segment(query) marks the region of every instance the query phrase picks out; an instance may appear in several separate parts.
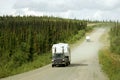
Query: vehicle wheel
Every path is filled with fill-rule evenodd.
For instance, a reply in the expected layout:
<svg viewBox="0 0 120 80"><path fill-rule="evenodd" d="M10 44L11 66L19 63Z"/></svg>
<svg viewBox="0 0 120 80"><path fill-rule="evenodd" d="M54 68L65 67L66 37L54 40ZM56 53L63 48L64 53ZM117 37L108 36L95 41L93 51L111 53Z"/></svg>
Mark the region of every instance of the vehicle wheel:
<svg viewBox="0 0 120 80"><path fill-rule="evenodd" d="M63 67L67 66L65 65L67 64L63 64Z"/></svg>
<svg viewBox="0 0 120 80"><path fill-rule="evenodd" d="M67 62L66 65L67 67L69 64L69 62Z"/></svg>
<svg viewBox="0 0 120 80"><path fill-rule="evenodd" d="M70 65L70 62L67 63Z"/></svg>
<svg viewBox="0 0 120 80"><path fill-rule="evenodd" d="M56 66L52 64L52 67Z"/></svg>

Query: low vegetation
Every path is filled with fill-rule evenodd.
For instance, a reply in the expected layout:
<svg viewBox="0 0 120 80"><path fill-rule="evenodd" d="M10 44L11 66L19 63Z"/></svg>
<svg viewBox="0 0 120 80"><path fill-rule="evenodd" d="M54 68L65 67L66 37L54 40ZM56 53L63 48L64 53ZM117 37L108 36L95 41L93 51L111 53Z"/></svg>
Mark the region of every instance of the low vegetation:
<svg viewBox="0 0 120 80"><path fill-rule="evenodd" d="M103 40L105 44L103 45L105 45L99 52L99 60L103 70L108 76L110 80L120 80L120 43L119 45L120 41L119 43L120 39L120 36L119 38L120 34L120 25L117 23L115 23L115 24L111 29L108 35L110 36L102 39L105 39ZM109 44L110 41L110 46ZM108 40L109 39L111 40Z"/></svg>
<svg viewBox="0 0 120 80"><path fill-rule="evenodd" d="M29 62L18 67L13 69L14 68L9 67L9 64L5 64L4 66L1 66L0 71L0 77L4 77L16 74L21 73L34 69L38 68L50 63L51 61L51 57L50 59L51 55L50 53L46 53L44 54L43 54L35 58L35 60L31 62Z"/></svg>
<svg viewBox="0 0 120 80"><path fill-rule="evenodd" d="M113 53L111 53L109 49L103 49L99 51L99 60L103 70L108 76L110 80L120 80L120 55L117 55Z"/></svg>

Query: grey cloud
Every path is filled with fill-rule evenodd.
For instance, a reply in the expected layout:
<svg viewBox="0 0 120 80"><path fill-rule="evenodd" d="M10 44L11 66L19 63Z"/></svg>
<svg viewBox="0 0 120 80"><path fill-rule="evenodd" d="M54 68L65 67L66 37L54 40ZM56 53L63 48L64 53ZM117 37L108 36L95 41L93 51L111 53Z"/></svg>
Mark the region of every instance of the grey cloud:
<svg viewBox="0 0 120 80"><path fill-rule="evenodd" d="M63 11L65 11L69 9L69 8L66 4L66 7L64 3L60 3L56 2L57 3L53 2L49 2L41 1L37 2L29 1L24 1L22 2L16 2L16 4L12 7L15 9L28 8L31 10L38 11L44 11L48 12L46 11L50 12Z"/></svg>
<svg viewBox="0 0 120 80"><path fill-rule="evenodd" d="M107 2L102 1L104 0L52 0L50 1L46 0L36 1L38 2L30 0L29 1L27 0L23 0L21 1L17 1L14 6L14 9L27 8L29 8L31 10L38 11L53 12L62 12L70 10L74 10L89 9L96 9L105 10L109 10L118 8L120 3L115 4L117 5L110 6L106 5Z"/></svg>
<svg viewBox="0 0 120 80"><path fill-rule="evenodd" d="M38 15L42 13L44 15L52 15L62 17L74 18L83 19L92 19L97 20L95 19L101 20L105 19L104 20L108 19L107 20L111 19L115 20L116 19L120 20L120 15L119 17L120 9L120 1L118 0L50 0L52 1L48 0L28 0L30 1L26 0L16 0L18 1L14 4L13 8L17 11L15 12L18 13L23 14L23 15L27 13L31 13L32 15L31 11L33 12L37 15ZM28 8L28 11L24 11L22 10L26 8L27 8Z"/></svg>

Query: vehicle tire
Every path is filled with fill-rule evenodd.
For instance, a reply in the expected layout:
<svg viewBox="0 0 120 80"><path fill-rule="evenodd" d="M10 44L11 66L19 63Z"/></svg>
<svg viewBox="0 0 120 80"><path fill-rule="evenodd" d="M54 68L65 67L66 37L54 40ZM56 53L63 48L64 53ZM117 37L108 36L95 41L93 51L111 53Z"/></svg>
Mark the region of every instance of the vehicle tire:
<svg viewBox="0 0 120 80"><path fill-rule="evenodd" d="M70 66L70 61L68 63Z"/></svg>
<svg viewBox="0 0 120 80"><path fill-rule="evenodd" d="M69 64L69 62L67 62L66 65L67 67Z"/></svg>
<svg viewBox="0 0 120 80"><path fill-rule="evenodd" d="M66 67L66 64L63 64L63 67Z"/></svg>
<svg viewBox="0 0 120 80"><path fill-rule="evenodd" d="M52 64L52 67L56 66Z"/></svg>

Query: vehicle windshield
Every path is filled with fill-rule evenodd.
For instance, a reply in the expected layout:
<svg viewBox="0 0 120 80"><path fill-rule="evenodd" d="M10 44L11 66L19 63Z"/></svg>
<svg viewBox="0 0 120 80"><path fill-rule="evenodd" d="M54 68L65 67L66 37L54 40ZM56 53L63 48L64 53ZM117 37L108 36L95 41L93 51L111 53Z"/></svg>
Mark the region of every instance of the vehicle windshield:
<svg viewBox="0 0 120 80"><path fill-rule="evenodd" d="M56 54L55 53L54 58L63 58L64 55L62 54Z"/></svg>

